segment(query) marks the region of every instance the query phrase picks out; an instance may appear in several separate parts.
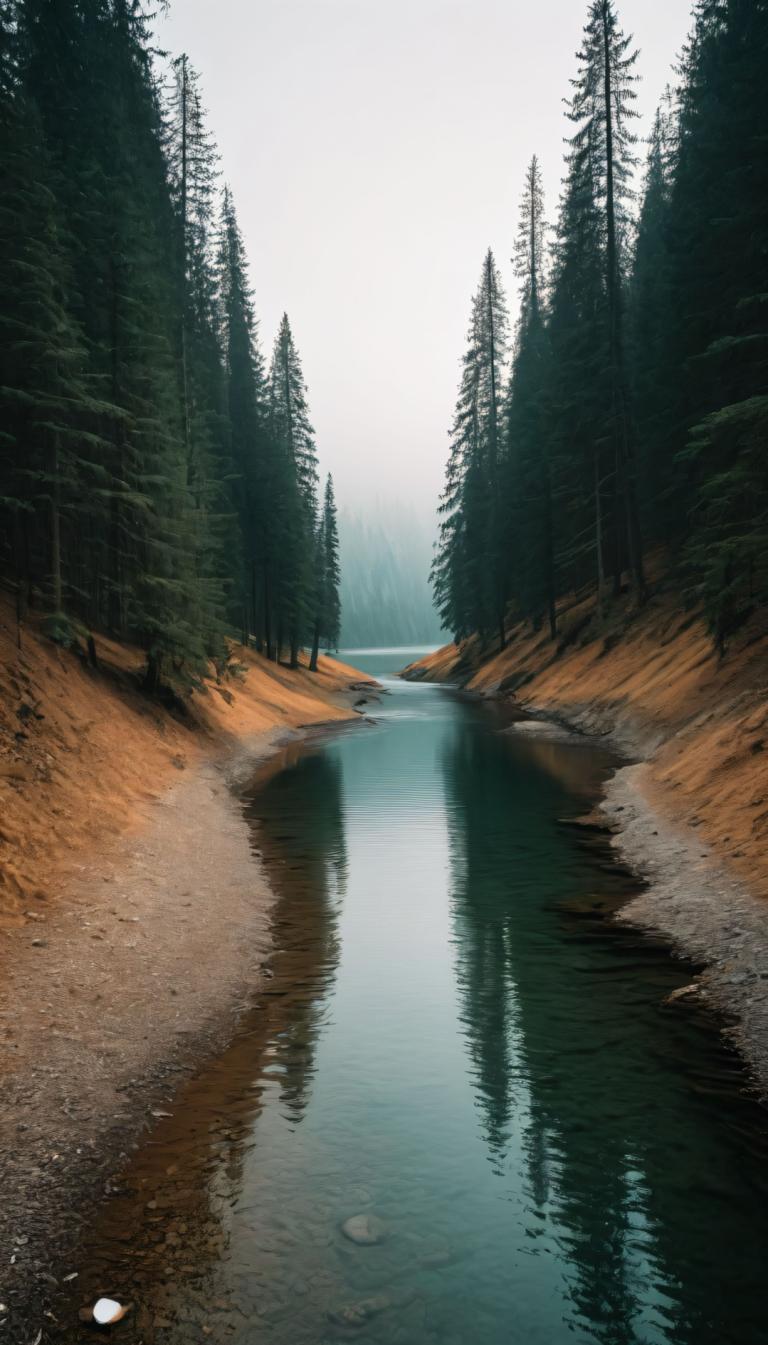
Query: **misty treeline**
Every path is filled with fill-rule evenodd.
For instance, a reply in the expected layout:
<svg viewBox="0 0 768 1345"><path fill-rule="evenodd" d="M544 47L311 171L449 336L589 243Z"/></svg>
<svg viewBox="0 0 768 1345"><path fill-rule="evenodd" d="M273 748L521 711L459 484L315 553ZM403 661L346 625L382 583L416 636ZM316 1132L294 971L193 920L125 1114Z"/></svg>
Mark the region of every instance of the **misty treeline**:
<svg viewBox="0 0 768 1345"><path fill-rule="evenodd" d="M31 605L46 613L47 630L65 643L96 630L138 644L146 653L146 684L152 690L162 681L192 684L211 662L224 667L230 633L251 641L271 659L287 656L295 666L301 645L335 645L339 626L338 544L332 483L320 499L316 449L301 364L287 316L283 318L268 367L260 347L246 256L231 194L221 188L218 155L206 122L198 76L185 56L170 62L155 53L143 0L0 0L0 577L15 590L20 623Z"/></svg>
<svg viewBox="0 0 768 1345"><path fill-rule="evenodd" d="M592 585L598 620L613 597L630 588L639 604L647 597L647 552L663 547L685 602L703 606L720 649L768 593L768 0L699 0L677 73L652 126L642 191L635 201L638 61L631 38L622 33L613 0L591 0L568 109L572 127L556 228L547 228L541 170L534 157L525 184L513 262L520 287L520 313L511 343L507 308L497 265L488 252L473 305L443 497L441 537L432 575L443 622L461 639L474 632L503 645L511 622L525 619L558 637L558 597Z"/></svg>
<svg viewBox="0 0 768 1345"><path fill-rule="evenodd" d="M344 558L341 591L343 617L341 641L345 648L384 646L439 644L445 640L440 621L434 606L428 576L434 540L434 520L407 502L377 500L374 511L342 510L339 521L341 549Z"/></svg>

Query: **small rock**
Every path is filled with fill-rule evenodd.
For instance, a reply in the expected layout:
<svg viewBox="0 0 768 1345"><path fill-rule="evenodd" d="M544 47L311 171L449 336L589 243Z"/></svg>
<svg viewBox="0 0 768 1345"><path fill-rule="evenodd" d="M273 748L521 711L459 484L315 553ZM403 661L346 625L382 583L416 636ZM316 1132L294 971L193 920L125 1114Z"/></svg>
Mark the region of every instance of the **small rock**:
<svg viewBox="0 0 768 1345"><path fill-rule="evenodd" d="M358 1214L347 1219L342 1226L343 1235L358 1246L373 1245L380 1243L386 1235L386 1226L377 1216L369 1214Z"/></svg>
<svg viewBox="0 0 768 1345"><path fill-rule="evenodd" d="M682 1000L690 998L700 993L700 987L698 983L693 983L678 988L666 997L663 1002L666 1005L672 1005Z"/></svg>
<svg viewBox="0 0 768 1345"><path fill-rule="evenodd" d="M363 1325L374 1317L387 1310L391 1305L390 1301L385 1295L377 1295L345 1306L328 1314L330 1320L338 1325L355 1327Z"/></svg>
<svg viewBox="0 0 768 1345"><path fill-rule="evenodd" d="M100 1298L93 1307L91 1319L100 1325L112 1325L123 1319L131 1309L131 1303L122 1305L118 1301L107 1298Z"/></svg>

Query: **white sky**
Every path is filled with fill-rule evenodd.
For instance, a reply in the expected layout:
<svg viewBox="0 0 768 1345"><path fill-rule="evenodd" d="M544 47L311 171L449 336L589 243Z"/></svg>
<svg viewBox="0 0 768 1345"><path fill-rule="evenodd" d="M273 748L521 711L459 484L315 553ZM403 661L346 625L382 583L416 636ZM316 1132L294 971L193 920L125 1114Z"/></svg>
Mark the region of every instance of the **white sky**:
<svg viewBox="0 0 768 1345"><path fill-rule="evenodd" d="M515 291L510 258L525 167L535 151L542 162L553 221L562 173L564 108L588 0L173 0L171 12L158 26L158 40L175 55L185 49L200 73L211 124L245 235L264 348L269 353L281 312L287 310L303 360L323 471L333 470L341 503L353 506L400 495L431 511L440 489L471 300L486 247L493 246L509 293ZM645 131L689 27L691 0L619 0L620 19L641 49L639 101Z"/></svg>

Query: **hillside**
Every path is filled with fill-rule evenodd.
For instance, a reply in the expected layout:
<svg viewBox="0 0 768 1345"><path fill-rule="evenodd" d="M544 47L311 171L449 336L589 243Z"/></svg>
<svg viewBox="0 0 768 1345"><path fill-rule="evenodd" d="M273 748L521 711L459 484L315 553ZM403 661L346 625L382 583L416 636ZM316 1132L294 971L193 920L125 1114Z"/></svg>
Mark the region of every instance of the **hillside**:
<svg viewBox="0 0 768 1345"><path fill-rule="evenodd" d="M646 763L642 785L666 815L699 831L722 859L757 892L768 897L768 757L764 749L768 741L768 635L755 621L733 642L726 657L720 658L701 619L682 610L676 593L662 590L638 614L627 604L614 609L601 632L596 631L591 598L569 600L562 604L560 640L554 646L544 632L531 633L530 627L513 629L506 651L486 658L475 641L450 645L408 670L408 677L460 682L472 693L509 698L523 711L557 718L586 732L610 736L632 757Z"/></svg>
<svg viewBox="0 0 768 1345"><path fill-rule="evenodd" d="M158 1107L166 1102L169 1085L226 1043L258 985L271 945L270 911L274 897L232 786L250 781L262 763L314 725L358 722L359 673L325 658L317 675L277 666L241 647L230 651L234 674L221 683L210 681L189 699L161 704L140 691L140 653L97 637L98 670L25 626L19 650L10 606L0 605L0 1068L3 1080L0 1127L4 1157L0 1244L10 1248L20 1227L26 1230L3 1284L2 1302L37 1314L48 1287L38 1278L54 1247L62 1254L74 1243L91 1198L104 1190Z"/></svg>
<svg viewBox="0 0 768 1345"><path fill-rule="evenodd" d="M41 638L32 627L25 630L19 650L10 603L0 607L0 925L24 923L24 911L35 897L51 898L94 847L141 826L149 809L184 769L198 765L205 754L230 752L261 735L277 733L320 721L354 719L353 711L333 698L360 676L340 663L322 658L318 675L291 671L237 646L231 658L232 675L221 682L209 681L187 701L164 706L144 696L138 683L143 660L139 652L101 637L97 639L98 672L90 668L84 659Z"/></svg>

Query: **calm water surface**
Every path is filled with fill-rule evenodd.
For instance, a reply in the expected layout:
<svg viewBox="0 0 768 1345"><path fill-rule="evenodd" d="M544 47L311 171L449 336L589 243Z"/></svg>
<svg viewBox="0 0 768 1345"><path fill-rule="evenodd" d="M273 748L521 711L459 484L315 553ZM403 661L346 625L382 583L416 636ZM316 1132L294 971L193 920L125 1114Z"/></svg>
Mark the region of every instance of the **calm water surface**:
<svg viewBox="0 0 768 1345"><path fill-rule="evenodd" d="M768 1222L764 1114L743 1095L737 1065L704 1022L660 1002L691 975L661 949L596 917L628 892L628 880L563 821L587 810L611 762L589 746L501 731L495 714L441 689L387 679L375 721L282 756L260 773L245 803L255 842L275 889L273 976L230 1050L184 1089L126 1174L123 1194L108 1202L81 1252L75 1297L61 1309L64 1321L97 1291L134 1299L137 1308L118 1330L125 1345L185 1345L206 1340L244 1345L327 1345L356 1336L373 1345L558 1345L574 1342L758 1345L768 1341L764 1252ZM360 1212L377 1215L387 1234L377 1246L356 1246L342 1235L341 1223ZM381 677L409 660L402 651L346 656Z"/></svg>

